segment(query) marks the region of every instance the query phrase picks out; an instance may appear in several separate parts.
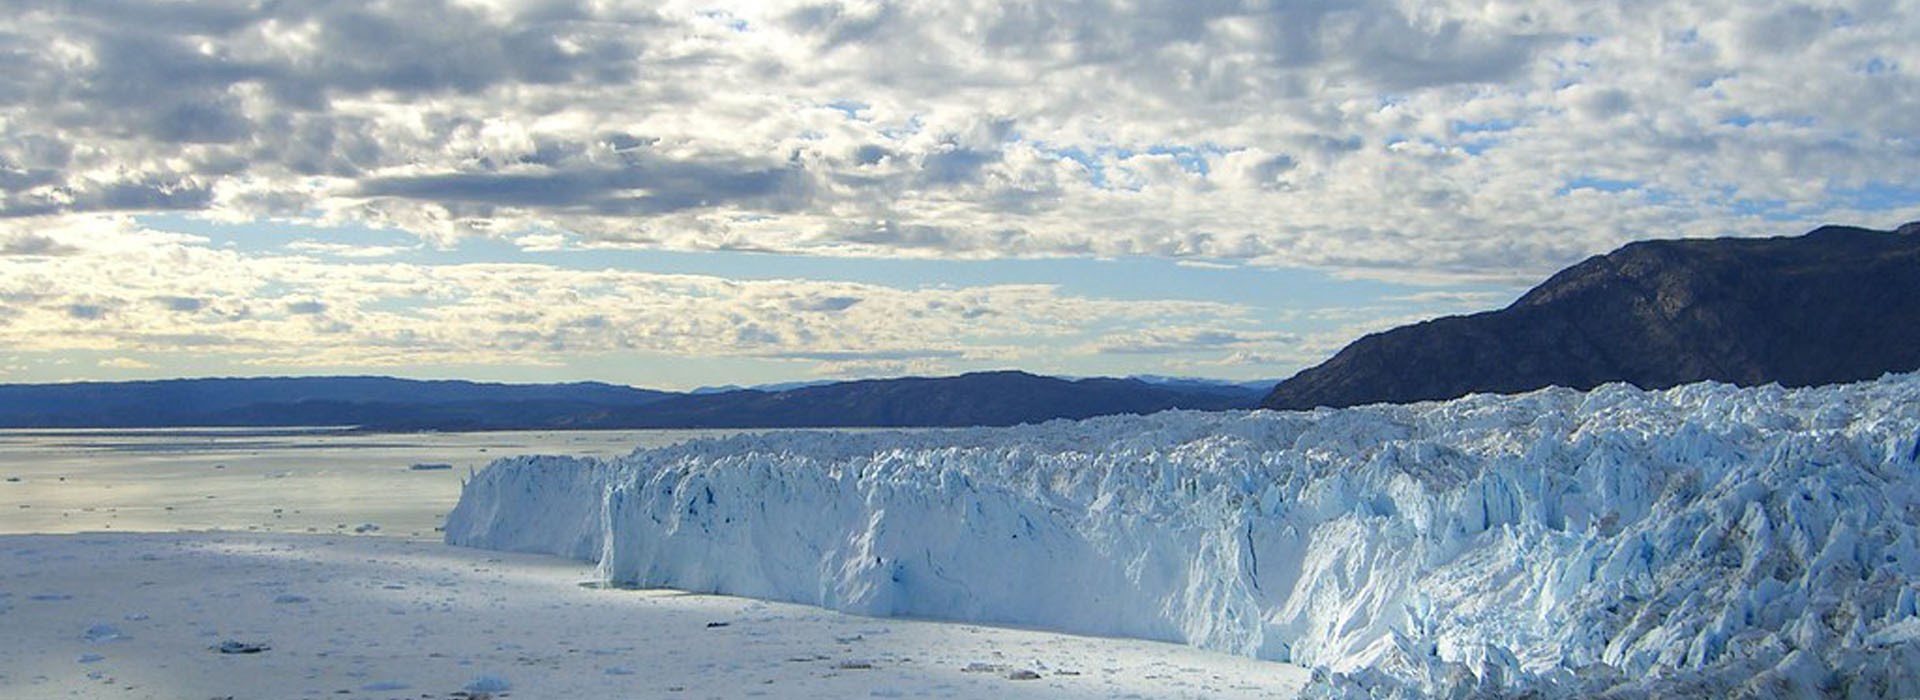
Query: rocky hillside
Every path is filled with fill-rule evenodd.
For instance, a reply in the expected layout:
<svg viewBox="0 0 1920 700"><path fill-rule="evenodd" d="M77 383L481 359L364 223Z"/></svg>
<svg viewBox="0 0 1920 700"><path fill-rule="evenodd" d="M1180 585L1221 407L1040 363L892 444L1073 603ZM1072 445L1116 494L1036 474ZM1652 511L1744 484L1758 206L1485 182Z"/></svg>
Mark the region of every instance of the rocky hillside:
<svg viewBox="0 0 1920 700"><path fill-rule="evenodd" d="M1324 363L1280 383L1262 403L1267 408L1288 409L1447 399L1478 392L1513 393L1554 385L1582 389L1617 380L1653 389L1709 379L1743 385L1806 386L1875 378L1887 372L1920 370L1920 225L1919 221L1891 232L1830 225L1797 237L1758 239L1640 241L1565 269L1502 310L1436 319L1360 338Z"/></svg>

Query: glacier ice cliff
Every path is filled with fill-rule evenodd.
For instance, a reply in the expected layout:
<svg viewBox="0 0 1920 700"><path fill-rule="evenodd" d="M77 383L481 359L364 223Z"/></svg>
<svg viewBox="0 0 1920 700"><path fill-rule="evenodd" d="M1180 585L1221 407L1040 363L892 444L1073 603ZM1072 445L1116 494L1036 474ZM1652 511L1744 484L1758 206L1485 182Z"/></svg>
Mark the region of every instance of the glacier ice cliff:
<svg viewBox="0 0 1920 700"><path fill-rule="evenodd" d="M612 582L799 602L855 613L1000 623L1177 642L1317 668L1316 692L1337 696L1617 695L1920 697L1920 375L1892 375L1869 383L1802 389L1697 384L1650 392L1623 385L1311 412L1171 413L1001 428L868 433L788 432L696 441L608 460L532 456L499 460L469 481L447 523L446 541L457 545L559 554L594 561Z"/></svg>

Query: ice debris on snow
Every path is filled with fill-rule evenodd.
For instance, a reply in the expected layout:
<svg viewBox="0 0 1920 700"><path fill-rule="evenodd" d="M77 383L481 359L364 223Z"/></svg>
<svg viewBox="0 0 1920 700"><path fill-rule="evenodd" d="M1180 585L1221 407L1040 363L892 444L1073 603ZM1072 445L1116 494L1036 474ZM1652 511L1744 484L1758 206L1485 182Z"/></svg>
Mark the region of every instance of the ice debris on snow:
<svg viewBox="0 0 1920 700"><path fill-rule="evenodd" d="M266 643L252 642L244 642L230 639L223 641L211 648L218 653L232 655L249 655L262 653L273 648Z"/></svg>
<svg viewBox="0 0 1920 700"><path fill-rule="evenodd" d="M463 688L467 691L477 693L498 693L511 690L512 686L508 680L501 676L489 674L483 674L476 677Z"/></svg>
<svg viewBox="0 0 1920 700"><path fill-rule="evenodd" d="M800 602L844 611L1024 625L1072 632L1166 640L1317 668L1317 692L1382 696L1536 691L1548 696L1655 693L1920 697L1920 375L1892 375L1870 383L1803 389L1696 384L1657 392L1619 386L1312 412L1170 413L1005 428L873 433L776 433L697 441L606 460L530 456L497 461L468 481L445 529L449 543L595 559L609 581Z"/></svg>

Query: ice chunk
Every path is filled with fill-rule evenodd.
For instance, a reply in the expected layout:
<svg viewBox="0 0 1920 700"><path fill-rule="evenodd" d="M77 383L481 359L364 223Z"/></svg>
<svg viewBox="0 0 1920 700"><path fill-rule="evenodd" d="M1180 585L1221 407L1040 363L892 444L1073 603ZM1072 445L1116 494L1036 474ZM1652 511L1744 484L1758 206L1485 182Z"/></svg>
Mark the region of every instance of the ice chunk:
<svg viewBox="0 0 1920 700"><path fill-rule="evenodd" d="M501 676L489 674L483 674L476 677L465 686L464 690L475 693L498 693L511 690L512 686L508 680Z"/></svg>
<svg viewBox="0 0 1920 700"><path fill-rule="evenodd" d="M246 655L259 654L271 649L270 645L260 642L244 642L230 639L223 641L211 648L218 653L232 655Z"/></svg>

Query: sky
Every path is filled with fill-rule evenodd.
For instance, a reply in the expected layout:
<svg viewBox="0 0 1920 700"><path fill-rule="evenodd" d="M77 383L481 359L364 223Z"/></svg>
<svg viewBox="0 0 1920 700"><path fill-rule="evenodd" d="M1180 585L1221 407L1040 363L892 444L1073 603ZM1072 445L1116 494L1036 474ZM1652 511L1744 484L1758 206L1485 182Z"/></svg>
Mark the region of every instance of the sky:
<svg viewBox="0 0 1920 700"><path fill-rule="evenodd" d="M0 0L0 382L351 374L525 382L595 380L665 389L1012 368L1060 375L1164 375L1274 380L1321 361L1357 336L1425 318L1500 308L1562 267L1637 239L1795 235L1827 222L1889 229L1920 217L1920 0L1503 3L1481 0L1014 2L161 2Z"/></svg>

